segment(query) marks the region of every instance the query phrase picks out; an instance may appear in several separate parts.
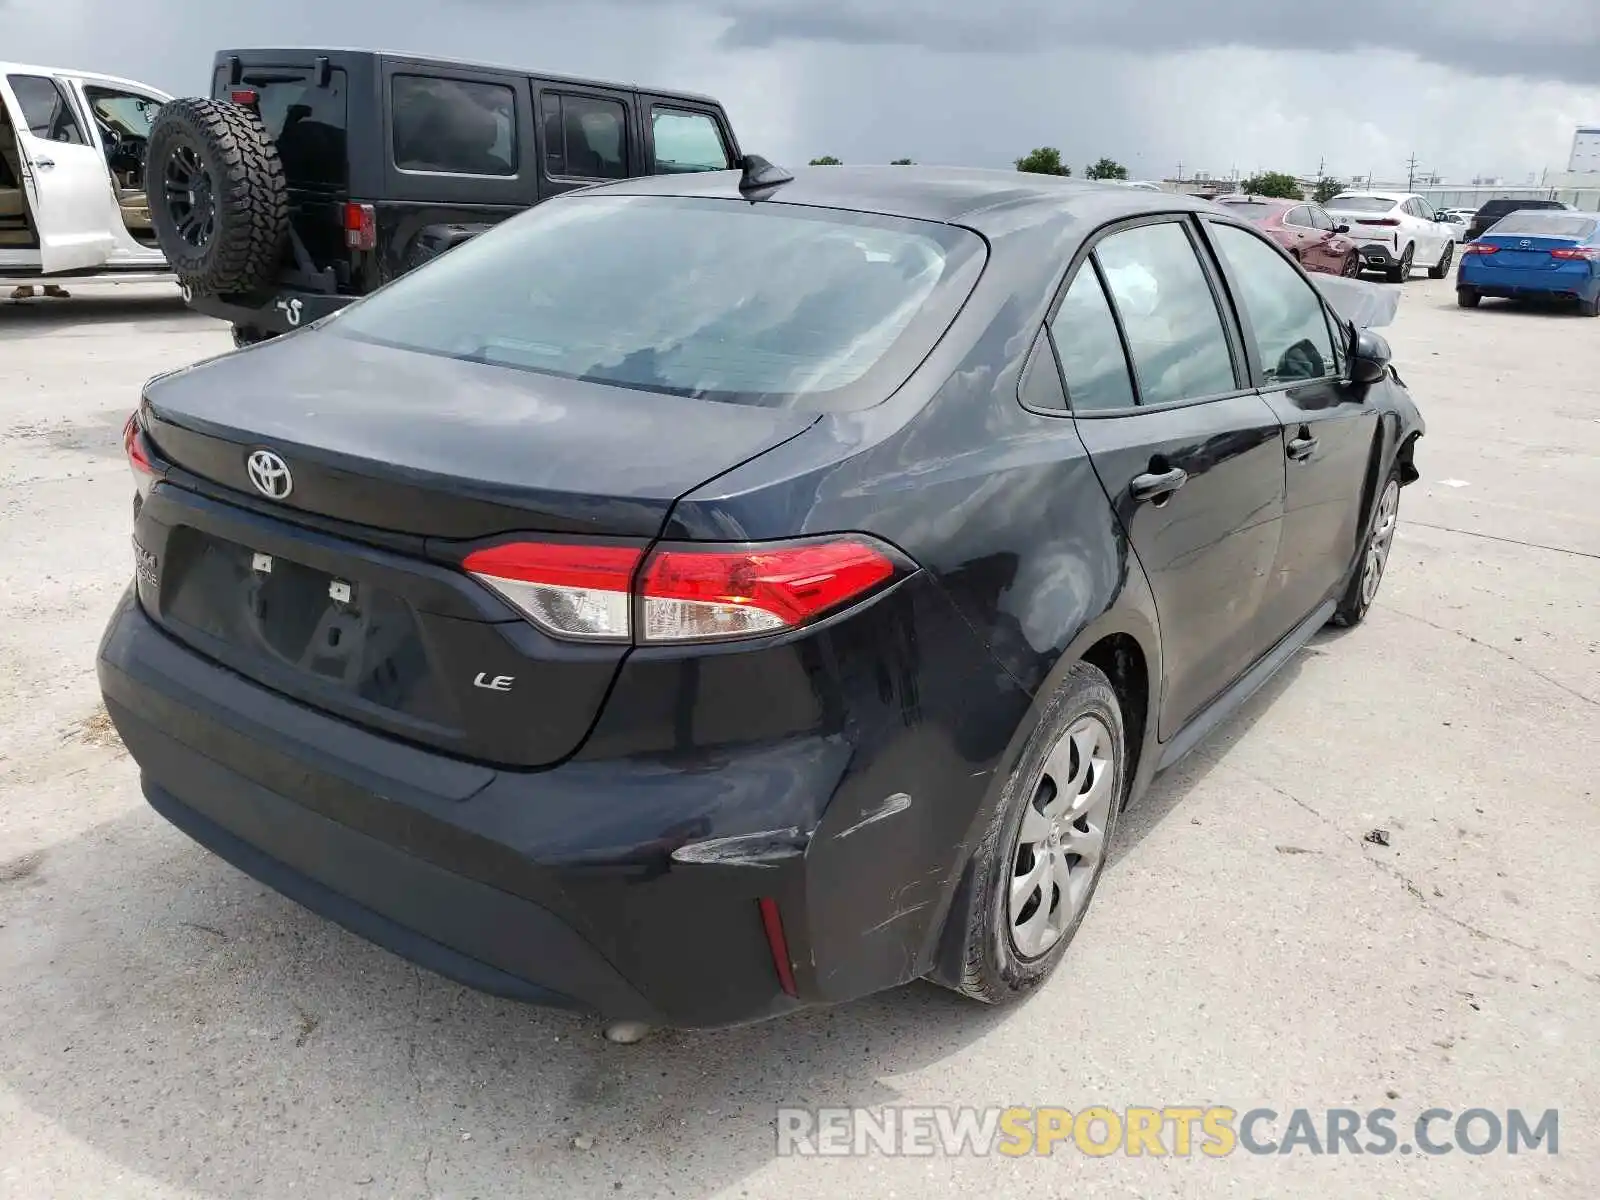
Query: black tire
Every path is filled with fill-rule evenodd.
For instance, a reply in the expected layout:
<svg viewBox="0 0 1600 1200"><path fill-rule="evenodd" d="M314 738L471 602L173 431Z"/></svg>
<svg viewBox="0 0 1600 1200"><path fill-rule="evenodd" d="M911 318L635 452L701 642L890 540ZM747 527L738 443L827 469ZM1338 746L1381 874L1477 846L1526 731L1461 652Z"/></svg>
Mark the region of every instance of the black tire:
<svg viewBox="0 0 1600 1200"><path fill-rule="evenodd" d="M1386 279L1392 283L1403 283L1409 279L1414 258L1415 246L1413 244L1408 246L1403 254L1400 263L1386 269Z"/></svg>
<svg viewBox="0 0 1600 1200"><path fill-rule="evenodd" d="M1368 613L1381 584L1394 538L1401 487L1398 468L1391 471L1375 498L1350 580L1330 620L1331 624L1342 627L1351 627L1360 623ZM1381 535L1383 544L1377 552L1376 573L1369 588L1366 584L1370 563L1376 541ZM1386 499L1392 494L1392 506L1386 505ZM1386 533L1383 529L1387 512L1388 517Z"/></svg>
<svg viewBox="0 0 1600 1200"><path fill-rule="evenodd" d="M1481 294L1471 287L1462 287L1457 289L1457 298L1458 306L1462 308L1477 308L1482 300Z"/></svg>
<svg viewBox="0 0 1600 1200"><path fill-rule="evenodd" d="M1579 314L1586 317L1600 317L1600 295L1591 300L1579 299L1578 306Z"/></svg>
<svg viewBox="0 0 1600 1200"><path fill-rule="evenodd" d="M1439 263L1428 269L1429 278L1437 280L1446 278L1452 265L1454 252L1454 244L1453 240L1446 244Z"/></svg>
<svg viewBox="0 0 1600 1200"><path fill-rule="evenodd" d="M191 98L171 101L159 111L150 133L147 175L152 220L159 244L173 270L193 291L224 295L251 293L275 277L289 232L287 187L281 159L259 116L249 109L219 100Z"/></svg>
<svg viewBox="0 0 1600 1200"><path fill-rule="evenodd" d="M1358 278L1361 273L1361 261L1359 252L1353 250L1347 257L1341 272L1342 276L1348 278Z"/></svg>
<svg viewBox="0 0 1600 1200"><path fill-rule="evenodd" d="M974 857L973 894L963 935L963 975L955 990L990 1005L1009 1002L1025 997L1045 981L1059 963L1092 902L1113 840L1120 809L1126 794L1126 735L1119 701L1106 676L1091 664L1077 663L1050 700L1003 791L1002 799ZM1051 945L1033 958L1021 954L1013 937L1008 893L1023 845L1021 838L1024 814L1045 796L1059 795L1047 774L1051 754L1075 726L1098 723L1105 733L1109 779L1091 769L1084 786L1093 791L1104 785L1111 797L1097 856L1076 911ZM1047 872L1041 889L1033 893L1039 905L1068 903ZM1075 774L1081 764L1069 742L1064 748Z"/></svg>

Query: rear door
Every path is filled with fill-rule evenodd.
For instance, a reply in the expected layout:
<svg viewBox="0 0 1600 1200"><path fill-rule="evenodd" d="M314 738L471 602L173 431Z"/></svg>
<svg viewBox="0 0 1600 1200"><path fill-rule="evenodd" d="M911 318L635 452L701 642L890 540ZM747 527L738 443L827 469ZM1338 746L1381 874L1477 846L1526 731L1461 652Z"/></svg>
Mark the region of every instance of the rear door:
<svg viewBox="0 0 1600 1200"><path fill-rule="evenodd" d="M1337 589L1355 556L1364 490L1369 477L1378 419L1370 388L1352 383L1344 374L1344 357L1319 292L1272 247L1251 230L1208 220L1204 223L1236 304L1252 378L1285 429L1285 503L1281 542L1262 604L1261 625L1273 641L1289 632Z"/></svg>
<svg viewBox="0 0 1600 1200"><path fill-rule="evenodd" d="M1168 740L1268 648L1258 625L1278 547L1285 495L1281 427L1272 410L1248 383L1241 343L1221 301L1220 280L1197 246L1198 230L1187 217L1174 214L1120 226L1101 236L1078 267L1050 326L1080 437L1152 586L1161 626L1165 675L1159 713L1160 737Z"/></svg>
<svg viewBox="0 0 1600 1200"><path fill-rule="evenodd" d="M731 169L737 153L731 130L715 107L672 98L658 97L641 92L639 99L645 137L645 172L652 174L674 174Z"/></svg>
<svg viewBox="0 0 1600 1200"><path fill-rule="evenodd" d="M0 103L4 103L16 132L23 177L21 181L39 238L42 270L46 273L91 269L104 263L115 248L111 184L105 160L89 139L83 121L62 84L51 76L12 73L0 81Z"/></svg>
<svg viewBox="0 0 1600 1200"><path fill-rule="evenodd" d="M638 97L632 91L553 80L534 80L540 148L540 193L545 197L604 182L645 174L643 145L638 123Z"/></svg>

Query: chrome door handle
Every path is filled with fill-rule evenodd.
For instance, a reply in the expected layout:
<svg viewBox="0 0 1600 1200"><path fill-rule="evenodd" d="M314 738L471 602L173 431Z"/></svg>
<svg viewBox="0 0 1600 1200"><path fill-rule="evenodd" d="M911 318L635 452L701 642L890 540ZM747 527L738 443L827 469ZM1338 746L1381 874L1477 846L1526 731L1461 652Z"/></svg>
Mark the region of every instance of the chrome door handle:
<svg viewBox="0 0 1600 1200"><path fill-rule="evenodd" d="M1297 461L1303 461L1309 458L1314 452L1318 444L1318 439L1306 436L1302 436L1287 443L1287 454L1290 459Z"/></svg>
<svg viewBox="0 0 1600 1200"><path fill-rule="evenodd" d="M1188 476L1184 469L1174 467L1165 471L1145 473L1134 478L1130 484L1130 494L1135 501L1160 500L1170 496L1187 482Z"/></svg>
<svg viewBox="0 0 1600 1200"><path fill-rule="evenodd" d="M43 157L34 159L34 165L39 168L47 170L55 167L55 160Z"/></svg>

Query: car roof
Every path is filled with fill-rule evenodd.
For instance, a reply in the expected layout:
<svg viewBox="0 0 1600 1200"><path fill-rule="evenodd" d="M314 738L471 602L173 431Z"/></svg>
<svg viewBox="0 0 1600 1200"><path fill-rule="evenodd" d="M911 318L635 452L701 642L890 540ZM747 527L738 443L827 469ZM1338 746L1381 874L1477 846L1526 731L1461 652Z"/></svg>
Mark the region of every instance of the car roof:
<svg viewBox="0 0 1600 1200"><path fill-rule="evenodd" d="M122 86L153 93L165 97L168 93L145 82L96 71L0 61L0 75L18 74L48 76L67 76L115 86Z"/></svg>
<svg viewBox="0 0 1600 1200"><path fill-rule="evenodd" d="M1259 204L1284 209L1309 204L1313 204L1317 202L1300 199L1291 199L1280 197L1259 196L1240 193L1231 193L1225 196L1219 196L1215 202L1220 204L1239 203Z"/></svg>
<svg viewBox="0 0 1600 1200"><path fill-rule="evenodd" d="M529 76L562 84L602 87L623 91L644 91L653 95L689 100L721 107L721 101L704 94L583 76L573 76L499 62L461 59L418 52L367 48L296 46L230 48L218 51L214 59L214 69L225 65L232 55L247 59L273 55L303 56L310 55L336 55L347 58L368 57L417 64L434 64L445 67L492 71Z"/></svg>
<svg viewBox="0 0 1600 1200"><path fill-rule="evenodd" d="M1340 199L1361 198L1379 199L1399 203L1415 197L1417 193L1398 193L1374 191L1346 191L1340 193L1327 202L1331 205Z"/></svg>
<svg viewBox="0 0 1600 1200"><path fill-rule="evenodd" d="M754 202L841 209L967 226L987 236L999 236L1019 227L1091 219L1096 223L1148 212L1218 212L1212 202L1183 194L1122 187L1109 183L994 169L886 165L793 167L793 180L771 190ZM727 171L642 177L583 189L583 196L596 193L741 199L739 173Z"/></svg>

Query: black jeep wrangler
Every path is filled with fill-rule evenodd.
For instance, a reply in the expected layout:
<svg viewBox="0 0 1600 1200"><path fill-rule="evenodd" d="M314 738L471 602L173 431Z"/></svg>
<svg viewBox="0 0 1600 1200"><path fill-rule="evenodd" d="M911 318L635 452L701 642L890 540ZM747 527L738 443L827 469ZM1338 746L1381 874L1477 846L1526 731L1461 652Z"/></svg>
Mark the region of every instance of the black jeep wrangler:
<svg viewBox="0 0 1600 1200"><path fill-rule="evenodd" d="M710 98L450 61L361 50L225 50L216 57L211 98L179 99L164 105L150 132L148 166L152 224L192 307L233 323L236 344L246 344L314 321L500 221L561 192L623 177L732 168L742 157L722 105Z"/></svg>

